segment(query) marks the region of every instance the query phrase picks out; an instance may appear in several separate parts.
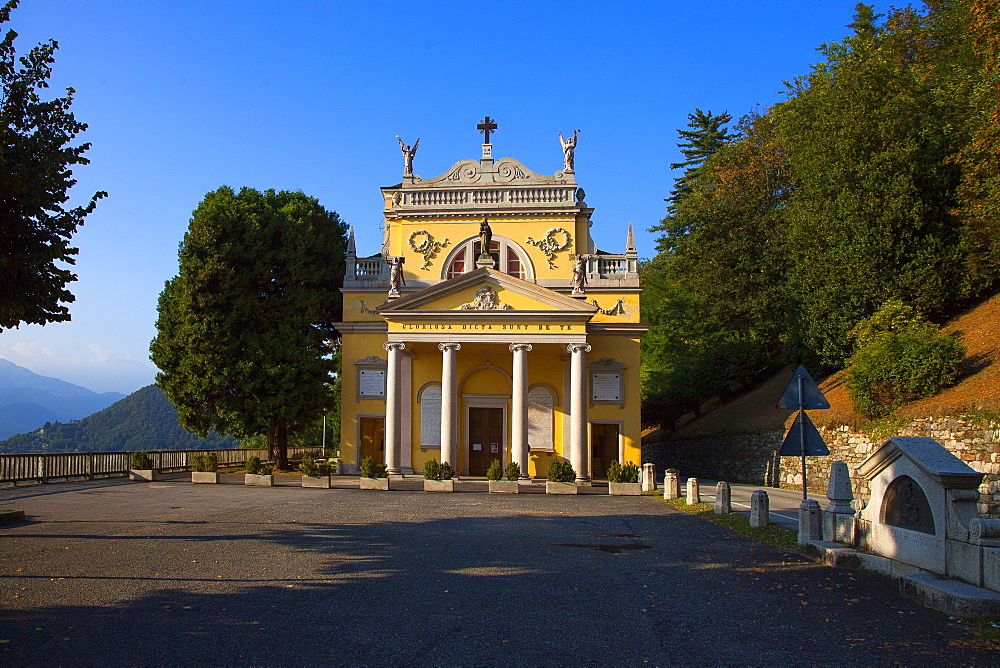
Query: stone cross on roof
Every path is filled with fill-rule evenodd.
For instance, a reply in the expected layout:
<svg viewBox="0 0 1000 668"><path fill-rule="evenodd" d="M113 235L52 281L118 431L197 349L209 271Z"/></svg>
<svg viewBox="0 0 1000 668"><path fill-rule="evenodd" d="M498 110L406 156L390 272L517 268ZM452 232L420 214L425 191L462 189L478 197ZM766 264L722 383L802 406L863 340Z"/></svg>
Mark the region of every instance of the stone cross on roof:
<svg viewBox="0 0 1000 668"><path fill-rule="evenodd" d="M490 135L491 131L495 131L498 127L494 119L491 119L488 115L477 125L477 129L485 135L485 144L490 144Z"/></svg>

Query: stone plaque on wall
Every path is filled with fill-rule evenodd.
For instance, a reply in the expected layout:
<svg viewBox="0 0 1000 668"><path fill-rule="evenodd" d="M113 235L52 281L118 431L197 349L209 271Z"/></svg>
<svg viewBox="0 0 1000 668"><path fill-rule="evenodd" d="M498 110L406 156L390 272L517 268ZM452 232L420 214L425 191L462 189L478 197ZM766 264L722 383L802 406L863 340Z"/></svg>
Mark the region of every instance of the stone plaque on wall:
<svg viewBox="0 0 1000 668"><path fill-rule="evenodd" d="M621 403L622 399L622 375L619 373L591 373L592 380L591 385L593 402Z"/></svg>
<svg viewBox="0 0 1000 668"><path fill-rule="evenodd" d="M386 370L368 369L360 369L358 387L360 396L370 398L384 398L385 394L386 374Z"/></svg>
<svg viewBox="0 0 1000 668"><path fill-rule="evenodd" d="M436 448L440 447L441 435L441 407L442 391L440 387L428 387L422 393L420 399L421 406L420 411L421 418L420 447L425 448L431 447Z"/></svg>
<svg viewBox="0 0 1000 668"><path fill-rule="evenodd" d="M552 437L553 427L553 398L549 391L542 387L536 387L529 391L527 398L528 402L528 442L529 448L544 449L553 449Z"/></svg>

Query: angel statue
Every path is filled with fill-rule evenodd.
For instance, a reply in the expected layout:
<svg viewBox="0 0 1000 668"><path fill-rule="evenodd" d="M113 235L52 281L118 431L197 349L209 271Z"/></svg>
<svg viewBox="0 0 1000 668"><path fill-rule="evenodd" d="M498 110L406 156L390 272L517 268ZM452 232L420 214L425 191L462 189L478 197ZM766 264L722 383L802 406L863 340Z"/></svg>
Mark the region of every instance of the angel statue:
<svg viewBox="0 0 1000 668"><path fill-rule="evenodd" d="M574 130L572 137L568 140L564 138L561 132L559 133L559 137L563 152L564 152L564 171L569 172L574 172L574 154L579 130Z"/></svg>
<svg viewBox="0 0 1000 668"><path fill-rule="evenodd" d="M399 143L404 159L404 171L403 176L413 176L413 160L418 148L420 138L417 139L412 146L406 145L397 134L396 137Z"/></svg>

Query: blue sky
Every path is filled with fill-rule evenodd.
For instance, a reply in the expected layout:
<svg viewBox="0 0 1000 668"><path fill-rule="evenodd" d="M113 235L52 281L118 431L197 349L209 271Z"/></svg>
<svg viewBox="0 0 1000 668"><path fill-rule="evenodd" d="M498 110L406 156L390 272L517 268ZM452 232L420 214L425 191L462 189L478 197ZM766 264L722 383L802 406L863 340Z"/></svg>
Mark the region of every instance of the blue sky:
<svg viewBox="0 0 1000 668"><path fill-rule="evenodd" d="M24 367L102 391L130 392L153 381L155 370L148 361L148 344L155 334L156 301L164 282L177 272L176 252L194 208L207 192L223 185L305 191L355 227L360 254L378 252L381 215L380 186L399 182L403 167L395 134L409 143L422 138L413 170L426 178L437 175L462 158L478 158L481 138L474 125L486 114L498 120L493 155L516 157L534 171L551 174L562 167L558 133L581 129L576 157L577 178L595 209L593 236L601 249L622 252L627 221L634 221L640 256L652 256L654 241L645 230L659 221L674 176L668 165L679 160L676 133L694 107L739 115L781 100L782 81L807 73L821 43L843 39L855 8L852 0L698 0L647 2L357 2L178 0L168 2L97 0L23 0L7 25L17 30L19 53L45 38L60 41L51 88L76 88L75 115L91 126L82 138L92 143L91 165L76 170L75 202L100 189L109 193L73 240L79 252L72 321L0 332L0 356Z"/></svg>

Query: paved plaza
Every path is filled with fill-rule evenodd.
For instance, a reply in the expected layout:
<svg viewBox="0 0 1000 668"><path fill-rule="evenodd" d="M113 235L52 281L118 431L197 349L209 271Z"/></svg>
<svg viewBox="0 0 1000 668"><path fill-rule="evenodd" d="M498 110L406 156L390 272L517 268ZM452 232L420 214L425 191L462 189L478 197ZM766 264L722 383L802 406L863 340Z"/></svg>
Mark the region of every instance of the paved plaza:
<svg viewBox="0 0 1000 668"><path fill-rule="evenodd" d="M223 485L191 485L182 474L157 483L133 483L118 479L30 486L0 490L0 508L25 509L29 522L0 529L0 665L331 665L692 665L997 664L1000 654L977 643L978 624L957 621L900 597L892 580L870 572L831 569L792 553L757 544L650 497L609 497L596 488L580 496L489 495L483 483L461 482L455 494L420 493L420 480L406 481L413 491L361 492L355 478L338 478L336 490L301 489L290 475L276 488L245 488L238 474L225 474Z"/></svg>

